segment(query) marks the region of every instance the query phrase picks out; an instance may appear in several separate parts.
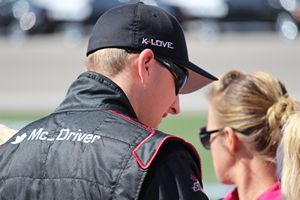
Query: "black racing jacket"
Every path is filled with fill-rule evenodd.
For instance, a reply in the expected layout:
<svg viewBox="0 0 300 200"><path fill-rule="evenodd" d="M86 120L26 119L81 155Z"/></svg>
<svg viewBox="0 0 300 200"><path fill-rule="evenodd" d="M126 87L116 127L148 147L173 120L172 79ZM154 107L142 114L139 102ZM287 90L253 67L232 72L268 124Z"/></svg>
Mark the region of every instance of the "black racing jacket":
<svg viewBox="0 0 300 200"><path fill-rule="evenodd" d="M93 72L84 72L71 86L65 99L55 112L26 126L6 143L0 147L0 200L21 200L46 200L50 199L65 200L72 200L109 199L113 200L142 199L207 199L202 189L200 160L197 153L190 144L179 138L158 131L144 125L139 122L126 96L120 88L108 78Z"/></svg>

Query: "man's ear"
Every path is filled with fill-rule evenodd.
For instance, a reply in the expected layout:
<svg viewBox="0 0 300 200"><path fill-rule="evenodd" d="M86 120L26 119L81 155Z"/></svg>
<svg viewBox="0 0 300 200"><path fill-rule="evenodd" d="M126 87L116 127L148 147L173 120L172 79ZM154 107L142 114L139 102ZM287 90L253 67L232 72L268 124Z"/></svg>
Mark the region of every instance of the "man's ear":
<svg viewBox="0 0 300 200"><path fill-rule="evenodd" d="M239 146L239 141L240 143L239 139L236 134L236 131L230 127L225 127L223 131L223 132L226 137L226 142L229 148L232 152L236 152L237 151Z"/></svg>
<svg viewBox="0 0 300 200"><path fill-rule="evenodd" d="M153 65L149 64L154 61L154 54L152 50L150 49L145 49L139 54L138 67L138 74L142 84L145 84L149 79L150 73L150 69Z"/></svg>

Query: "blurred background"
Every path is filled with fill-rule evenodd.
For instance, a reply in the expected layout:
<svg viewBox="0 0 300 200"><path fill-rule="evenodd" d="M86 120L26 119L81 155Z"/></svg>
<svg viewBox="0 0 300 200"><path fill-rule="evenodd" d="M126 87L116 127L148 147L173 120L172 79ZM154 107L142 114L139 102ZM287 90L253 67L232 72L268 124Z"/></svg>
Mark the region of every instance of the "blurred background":
<svg viewBox="0 0 300 200"><path fill-rule="evenodd" d="M18 130L28 123L52 112L62 100L70 84L84 70L85 60L85 53L89 34L93 25L101 14L111 7L122 4L138 2L127 0L0 0L0 122ZM291 96L299 100L300 96L298 83L300 42L298 34L300 22L300 0L190 0L186 1L176 0L144 0L145 3L161 7L175 16L182 25L186 34L190 59L194 62L213 74L219 76L229 70L235 69L249 72L258 70L270 72L279 78L286 86ZM199 142L198 135L198 128L206 124L208 103L206 97L209 86L196 92L181 97L181 107L182 115L175 117L171 116L164 120L160 128L162 130L185 138L196 146L202 158L205 189L212 200L222 197L233 186L225 186L217 183L213 170L210 153L202 148Z"/></svg>

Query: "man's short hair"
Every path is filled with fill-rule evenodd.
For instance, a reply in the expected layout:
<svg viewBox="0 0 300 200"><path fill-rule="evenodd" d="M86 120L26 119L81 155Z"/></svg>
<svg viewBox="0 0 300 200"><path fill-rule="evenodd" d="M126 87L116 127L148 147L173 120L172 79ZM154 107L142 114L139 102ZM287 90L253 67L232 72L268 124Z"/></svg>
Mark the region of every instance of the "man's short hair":
<svg viewBox="0 0 300 200"><path fill-rule="evenodd" d="M88 71L92 71L99 72L105 75L112 77L116 75L122 71L127 63L128 63L129 57L129 53L127 53L124 49L112 48L107 48L105 49L101 49L89 55L86 60L86 67Z"/></svg>

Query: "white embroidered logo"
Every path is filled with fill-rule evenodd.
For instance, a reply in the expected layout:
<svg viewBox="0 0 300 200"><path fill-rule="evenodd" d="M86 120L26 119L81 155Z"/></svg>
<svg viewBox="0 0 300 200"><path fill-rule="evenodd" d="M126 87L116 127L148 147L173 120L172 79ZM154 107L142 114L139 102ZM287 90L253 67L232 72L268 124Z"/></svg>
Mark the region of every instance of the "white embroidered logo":
<svg viewBox="0 0 300 200"><path fill-rule="evenodd" d="M12 141L11 144L18 144L22 142L27 136L26 132L25 134L24 132L21 136L17 136L15 141Z"/></svg>
<svg viewBox="0 0 300 200"><path fill-rule="evenodd" d="M30 133L28 139L27 137L27 141L39 140L44 141L70 141L88 143L94 143L96 139L97 140L101 138L101 136L92 134L85 133L81 132L81 128L77 131L71 131L70 129L66 128L62 128L59 133L56 137L50 137L48 131L44 130L44 128L38 128L40 129L35 129ZM25 134L24 132L21 136L17 136L15 141L11 142L11 144L18 144L22 142L27 136L26 132Z"/></svg>
<svg viewBox="0 0 300 200"><path fill-rule="evenodd" d="M154 46L161 47L165 48L174 49L174 46L172 42L159 40L146 38L143 38L142 40L142 44L149 45L147 44Z"/></svg>

